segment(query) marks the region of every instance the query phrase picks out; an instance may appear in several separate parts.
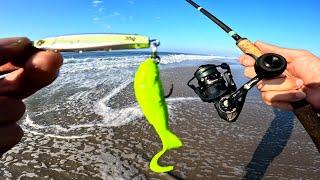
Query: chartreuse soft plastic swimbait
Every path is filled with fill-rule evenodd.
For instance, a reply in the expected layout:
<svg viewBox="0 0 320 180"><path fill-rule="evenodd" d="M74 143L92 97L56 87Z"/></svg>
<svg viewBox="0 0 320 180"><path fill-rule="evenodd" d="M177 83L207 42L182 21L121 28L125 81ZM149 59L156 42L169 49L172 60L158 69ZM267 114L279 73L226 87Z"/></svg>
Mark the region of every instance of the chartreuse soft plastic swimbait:
<svg viewBox="0 0 320 180"><path fill-rule="evenodd" d="M158 164L158 159L167 151L171 149L179 148L183 145L181 141L174 133L170 131L168 123L169 119L167 105L165 101L164 92L157 64L153 58L149 58L140 64L140 65L135 75L134 84L134 89L136 98L146 118L150 124L154 127L162 142L162 150L157 153L152 159L150 163L150 169L155 172L161 173L162 172L167 172L173 170L173 166L162 166Z"/></svg>

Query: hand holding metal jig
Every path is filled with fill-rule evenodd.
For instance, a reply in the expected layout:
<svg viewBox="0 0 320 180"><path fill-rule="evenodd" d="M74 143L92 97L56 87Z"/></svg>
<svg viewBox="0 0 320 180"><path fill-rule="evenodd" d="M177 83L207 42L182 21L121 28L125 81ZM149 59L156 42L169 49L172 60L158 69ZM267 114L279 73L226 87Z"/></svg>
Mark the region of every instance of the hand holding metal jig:
<svg viewBox="0 0 320 180"><path fill-rule="evenodd" d="M7 38L5 39L0 39L0 74L7 74L0 78L0 152L0 156L19 142L23 135L23 131L16 122L22 117L25 111L25 106L22 100L51 83L57 76L59 69L62 64L62 56L59 54L54 52L42 51L33 47L31 41L26 38Z"/></svg>

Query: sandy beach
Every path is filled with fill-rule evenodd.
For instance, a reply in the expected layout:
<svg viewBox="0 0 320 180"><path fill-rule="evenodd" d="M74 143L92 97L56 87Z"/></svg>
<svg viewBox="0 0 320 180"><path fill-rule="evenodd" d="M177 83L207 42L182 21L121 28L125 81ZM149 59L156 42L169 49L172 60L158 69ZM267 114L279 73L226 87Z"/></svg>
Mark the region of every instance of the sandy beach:
<svg viewBox="0 0 320 180"><path fill-rule="evenodd" d="M39 112L26 116L20 122L25 131L25 136L19 144L1 158L0 171L0 179L103 179L262 179L318 179L320 171L320 157L311 140L299 122L292 113L279 111L263 104L256 89L250 91L239 119L233 123L229 123L219 118L212 104L202 102L186 84L198 66L186 66L181 68L177 67L161 68L161 75L166 93L169 91L172 82L174 86L173 95L167 99L169 108L171 129L180 137L184 144L182 148L167 153L160 163L174 165L175 169L170 173L157 174L150 171L148 164L153 155L160 150L161 144L154 130L145 120L136 104L133 92L132 73L128 73L126 78L131 77L130 82L120 78L119 82L126 82L123 86L112 82L109 88L99 84L91 91L86 94L73 94L71 99L76 99L77 104L70 104L69 109L60 110L60 106L44 115ZM91 101L83 99L84 95L94 102L100 99L109 99L105 102L105 108L109 113L104 115L122 119L124 123L116 126L103 125L103 114L90 113L83 104L90 104ZM29 112L36 109L42 98L42 94L48 94L49 89L35 95L32 99L26 101ZM246 81L240 66L234 66L233 71L234 77L238 87ZM109 96L103 96L107 90L111 91L113 87L122 87ZM57 97L64 96L72 91L57 92L51 96ZM86 119L96 119L92 122L83 124ZM94 108L98 103L92 103ZM70 115L73 111L77 115ZM37 121L31 119L38 117ZM72 123L77 125L67 126ZM43 111L51 109L47 107ZM79 106L83 108L74 109Z"/></svg>

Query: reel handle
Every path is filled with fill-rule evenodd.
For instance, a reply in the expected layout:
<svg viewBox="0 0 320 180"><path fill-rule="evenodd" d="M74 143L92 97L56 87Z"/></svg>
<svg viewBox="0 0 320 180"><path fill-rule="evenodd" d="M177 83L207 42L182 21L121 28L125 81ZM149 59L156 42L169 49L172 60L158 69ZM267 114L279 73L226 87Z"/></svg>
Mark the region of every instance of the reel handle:
<svg viewBox="0 0 320 180"><path fill-rule="evenodd" d="M294 108L293 112L299 120L300 122L304 127L313 141L315 145L319 152L320 152L320 119L318 115L316 110L304 99L296 102L291 103L291 104ZM237 41L237 45L244 53L249 54L253 56L257 59L259 57L263 55L263 52L250 41L248 39L244 38Z"/></svg>

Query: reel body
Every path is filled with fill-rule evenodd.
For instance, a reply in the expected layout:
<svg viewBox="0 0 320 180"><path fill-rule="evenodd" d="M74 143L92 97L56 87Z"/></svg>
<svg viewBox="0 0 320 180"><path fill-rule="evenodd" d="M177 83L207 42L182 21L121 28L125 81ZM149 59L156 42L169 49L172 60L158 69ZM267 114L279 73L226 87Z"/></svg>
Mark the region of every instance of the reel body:
<svg viewBox="0 0 320 180"><path fill-rule="evenodd" d="M282 74L286 68L287 64L285 58L277 54L269 53L261 56L257 59L255 65L255 69L257 76L253 78L246 83L237 90L236 84L234 82L229 64L223 63L220 65L211 64L201 65L196 71L193 77L189 80L187 84L204 102L213 103L220 117L225 120L229 122L234 122L239 116L244 104L246 96L248 91L253 87L261 80L265 78L271 78L276 77ZM190 83L196 78L198 82L198 87ZM225 71L221 74L221 72L217 69L220 68Z"/></svg>
<svg viewBox="0 0 320 180"><path fill-rule="evenodd" d="M201 65L194 74L193 78L189 80L188 85L189 87L193 89L204 102L210 102L208 103L214 102L220 97L233 92L236 90L236 86L234 82L233 81L230 68L228 64L224 63L220 65L216 65L212 64ZM195 87L195 86L190 84L193 79L197 78L195 79L197 79L199 87ZM220 72L221 71L218 71L217 67L219 67L226 70L223 75L223 77Z"/></svg>

